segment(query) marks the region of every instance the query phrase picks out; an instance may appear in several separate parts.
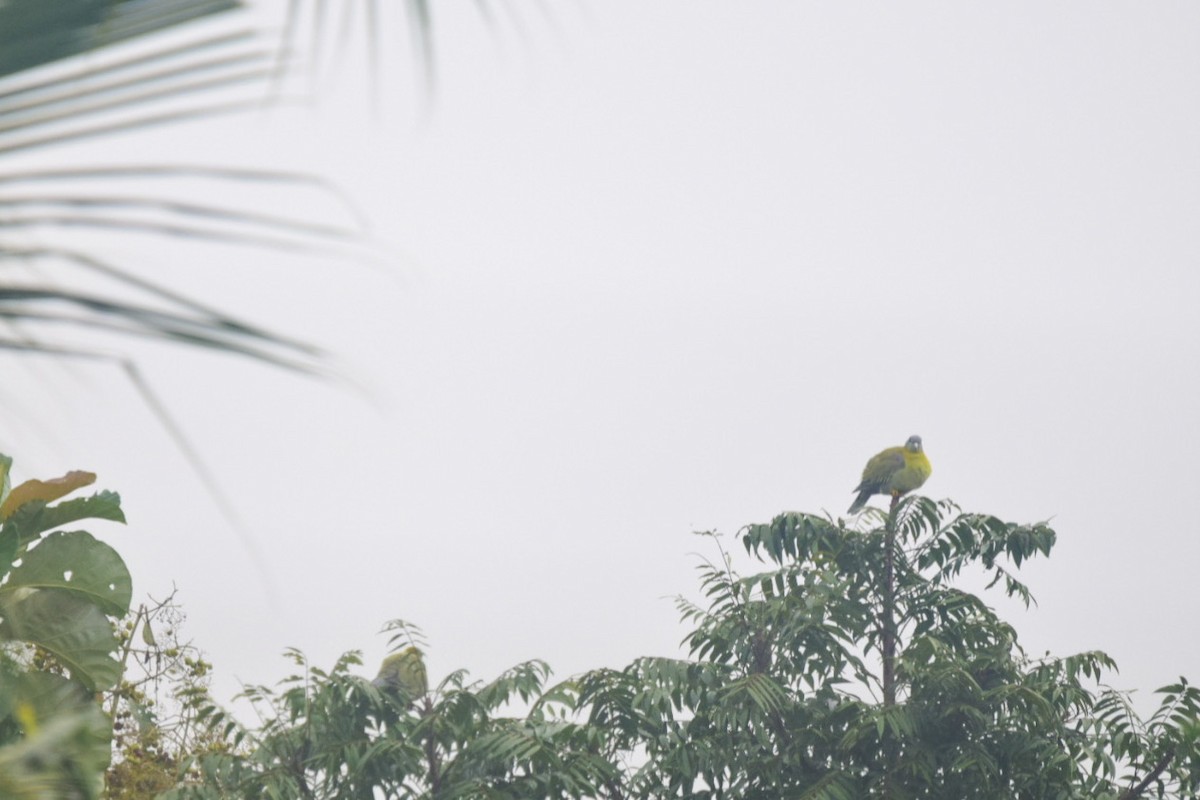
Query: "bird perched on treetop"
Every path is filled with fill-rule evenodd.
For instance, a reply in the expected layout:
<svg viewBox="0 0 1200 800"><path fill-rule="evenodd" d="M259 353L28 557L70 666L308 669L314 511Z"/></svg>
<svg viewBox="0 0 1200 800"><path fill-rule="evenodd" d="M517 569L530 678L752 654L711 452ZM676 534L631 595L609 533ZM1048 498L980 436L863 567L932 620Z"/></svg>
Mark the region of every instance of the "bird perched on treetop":
<svg viewBox="0 0 1200 800"><path fill-rule="evenodd" d="M931 465L923 450L921 437L915 435L908 438L903 446L888 448L871 458L863 470L861 483L853 490L860 493L847 512L853 514L860 510L873 494L888 494L895 498L919 488L931 474Z"/></svg>
<svg viewBox="0 0 1200 800"><path fill-rule="evenodd" d="M385 658L377 675L371 684L381 689L399 690L411 701L426 694L428 690L426 671L421 651L415 647L409 647Z"/></svg>

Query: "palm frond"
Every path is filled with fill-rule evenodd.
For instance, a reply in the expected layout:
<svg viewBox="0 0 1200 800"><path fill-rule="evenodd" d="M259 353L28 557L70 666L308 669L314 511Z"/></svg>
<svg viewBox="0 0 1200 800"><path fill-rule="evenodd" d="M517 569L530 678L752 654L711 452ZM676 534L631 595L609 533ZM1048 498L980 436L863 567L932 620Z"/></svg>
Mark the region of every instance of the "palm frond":
<svg viewBox="0 0 1200 800"><path fill-rule="evenodd" d="M365 232L370 226L366 216L353 200L334 183L320 176L303 173L220 165L188 164L140 164L131 166L123 165L80 166L0 173L0 186L17 183L41 183L67 179L87 181L96 180L105 181L116 178L136 179L149 178L194 178L214 181L265 184L273 184L285 189L291 187L308 187L334 198L342 208L352 215L357 226Z"/></svg>
<svg viewBox="0 0 1200 800"><path fill-rule="evenodd" d="M156 237L182 237L199 245L208 242L309 254L331 254L345 258L365 257L365 231L355 222L359 212L352 208L328 208L318 220L293 215L264 213L250 206L197 202L180 195L173 179L187 177L247 180L268 191L305 182L323 195L324 184L298 176L246 170L147 165L126 167L63 169L0 174L0 318L28 322L36 330L69 325L77 328L187 344L253 358L305 374L325 374L325 354L315 346L243 321L138 275L136 269L116 265L101 256L64 245L44 245L42 240L62 241L67 230L80 229ZM97 290L82 292L73 287L79 276L60 272L64 268L85 271L102 282ZM46 267L67 280L65 287L40 275L30 278L20 267ZM346 223L325 221L342 217Z"/></svg>
<svg viewBox="0 0 1200 800"><path fill-rule="evenodd" d="M190 21L240 7L243 0L160 0L150 3L139 0L9 0L0 7L0 76L8 75L88 52L139 36L175 27Z"/></svg>
<svg viewBox="0 0 1200 800"><path fill-rule="evenodd" d="M378 97L378 89L388 56L387 47L394 39L388 35L394 32L407 33L409 63L414 69L417 85L427 103L432 100L437 80L437 48L435 4L428 0L400 0L394 3L384 3L379 0L289 0L283 21L273 82L277 90L285 83L289 70L285 61L295 53L302 53L310 85L330 62L337 64L349 51L361 50L372 99ZM478 18L493 35L498 33L499 21L489 0L474 0L470 4ZM501 2L512 27L522 39L527 37L513 3ZM548 9L539 3L539 15L553 26L554 20ZM335 25L332 18L335 9L342 13Z"/></svg>
<svg viewBox="0 0 1200 800"><path fill-rule="evenodd" d="M41 0L12 0L0 6L0 155L108 133L239 110L261 103L262 91L276 52L271 38L242 18L242 0L62 0L50 4Z"/></svg>

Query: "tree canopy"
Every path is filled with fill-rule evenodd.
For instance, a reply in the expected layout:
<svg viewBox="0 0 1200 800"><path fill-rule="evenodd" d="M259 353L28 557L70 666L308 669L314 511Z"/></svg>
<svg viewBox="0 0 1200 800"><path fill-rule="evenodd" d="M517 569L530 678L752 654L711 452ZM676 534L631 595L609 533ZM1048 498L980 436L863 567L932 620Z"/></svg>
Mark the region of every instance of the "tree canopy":
<svg viewBox="0 0 1200 800"><path fill-rule="evenodd" d="M701 602L677 600L687 633L685 658L641 658L621 669L598 669L555 683L548 665L534 659L481 683L459 670L432 681L422 655L429 647L419 629L398 620L387 625L393 651L373 681L354 673L361 657L350 652L325 671L297 651L287 653L296 671L277 687L253 686L244 691L262 723L249 727L216 704L204 688L209 665L180 643L168 601L130 613L132 581L118 553L86 532L61 530L89 517L123 522L118 496L107 490L86 498L61 499L95 480L86 471L10 487L8 458L1 458L0 483L0 792L5 797L98 797L106 768L112 797L221 798L608 798L815 799L1002 798L1190 798L1200 789L1200 692L1185 679L1157 689L1158 708L1143 716L1125 694L1102 683L1116 666L1102 651L1032 658L1020 647L1017 632L980 597L957 585L966 570L984 571L991 589L1029 603L1033 596L1017 574L1025 560L1051 554L1057 535L1047 524L1018 524L915 496L846 520L789 511L740 531L740 543L754 571L740 571L716 532L704 534L720 557L700 564ZM172 707L154 707L145 686L165 680L173 689ZM139 658L144 677L131 676Z"/></svg>
<svg viewBox="0 0 1200 800"><path fill-rule="evenodd" d="M247 696L270 709L261 728L247 731L214 711L230 738L230 752L198 761L204 778L177 789L171 798L290 796L322 798L369 798L377 788L394 797L816 798L1083 798L1192 797L1200 785L1200 693L1184 679L1158 690L1159 707L1147 717L1138 716L1127 695L1100 683L1116 666L1102 651L1032 658L1021 648L1016 631L980 598L954 584L966 569L983 569L996 590L1029 602L1032 594L1015 573L1028 558L1050 555L1057 534L1046 524L1021 525L915 496L896 505L890 515L870 510L858 523L790 512L742 529L740 544L761 570L741 575L715 533L708 534L721 557L701 566L702 603L679 599L680 614L693 627L685 640L688 658L640 658L623 669L600 669L554 684L542 662L520 665L491 683L472 683L455 671L422 696L351 675L352 653L326 672L310 667L298 652L290 655L301 670L277 691L257 686ZM413 651L412 629L399 623L398 652Z"/></svg>

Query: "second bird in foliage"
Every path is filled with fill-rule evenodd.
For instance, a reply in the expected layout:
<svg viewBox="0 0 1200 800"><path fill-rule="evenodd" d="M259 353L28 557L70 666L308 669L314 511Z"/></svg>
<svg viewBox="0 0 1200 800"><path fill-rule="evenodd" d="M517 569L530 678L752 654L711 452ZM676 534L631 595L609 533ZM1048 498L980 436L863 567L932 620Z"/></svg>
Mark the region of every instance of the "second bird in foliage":
<svg viewBox="0 0 1200 800"><path fill-rule="evenodd" d="M421 651L415 647L409 647L385 658L376 677L372 682L376 688L402 692L410 702L426 694L428 690L426 670Z"/></svg>
<svg viewBox="0 0 1200 800"><path fill-rule="evenodd" d="M872 457L864 468L861 483L853 490L859 493L847 513L856 513L865 505L870 496L877 494L887 494L895 498L919 488L931 474L931 465L923 450L921 437L915 435L908 438L903 446L889 448Z"/></svg>

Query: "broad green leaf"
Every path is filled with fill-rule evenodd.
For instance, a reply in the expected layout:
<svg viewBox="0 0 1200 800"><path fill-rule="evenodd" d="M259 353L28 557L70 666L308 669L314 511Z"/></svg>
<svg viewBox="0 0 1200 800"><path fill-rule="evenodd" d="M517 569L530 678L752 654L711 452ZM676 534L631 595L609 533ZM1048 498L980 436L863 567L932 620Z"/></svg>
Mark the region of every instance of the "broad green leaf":
<svg viewBox="0 0 1200 800"><path fill-rule="evenodd" d="M70 670L72 676L92 691L102 690L114 685L120 676L121 666L110 655L118 646L109 618L94 604L73 593L58 589L23 589L18 592L9 592L0 597L0 638L17 639L39 645L51 653Z"/></svg>
<svg viewBox="0 0 1200 800"><path fill-rule="evenodd" d="M19 543L19 532L17 526L6 526L0 527L0 577L6 574L15 558Z"/></svg>
<svg viewBox="0 0 1200 800"><path fill-rule="evenodd" d="M25 504L36 500L40 500L47 503L58 499L84 486L94 483L96 477L94 473L83 471L72 471L59 478L44 481L35 479L29 480L12 489L0 507L0 520L7 519L18 509Z"/></svg>
<svg viewBox="0 0 1200 800"><path fill-rule="evenodd" d="M26 504L6 521L4 526L6 530L11 526L19 530L19 543L27 543L44 531L84 519L102 519L124 523L125 518L120 506L120 494L106 490L86 498L79 498L59 503L53 506L46 506L41 500Z"/></svg>
<svg viewBox="0 0 1200 800"><path fill-rule="evenodd" d="M53 532L23 555L19 566L12 570L7 582L0 590L1 597L24 588L37 589L57 589L76 595L80 600L94 604L105 614L118 617L128 613L132 595L132 581L126 565L116 551L87 532Z"/></svg>

